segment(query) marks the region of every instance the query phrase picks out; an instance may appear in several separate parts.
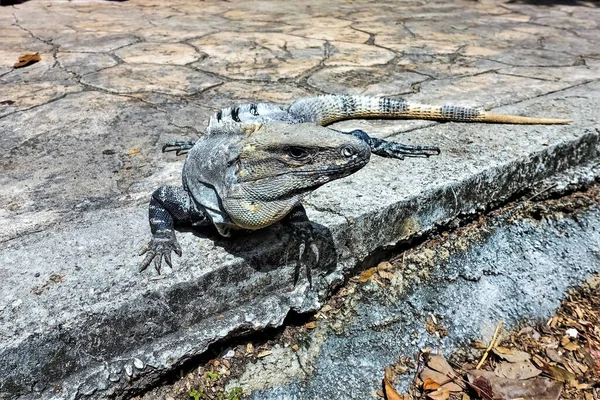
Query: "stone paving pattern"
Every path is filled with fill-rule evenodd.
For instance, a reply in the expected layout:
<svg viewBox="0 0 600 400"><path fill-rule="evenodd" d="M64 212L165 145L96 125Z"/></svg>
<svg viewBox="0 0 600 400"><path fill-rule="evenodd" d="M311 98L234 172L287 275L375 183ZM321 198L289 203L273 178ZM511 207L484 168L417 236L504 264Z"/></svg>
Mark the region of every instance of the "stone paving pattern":
<svg viewBox="0 0 600 400"><path fill-rule="evenodd" d="M332 230L334 245L350 269L376 249L426 229L459 213L478 208L485 195L491 202L513 195L521 185L597 156L600 65L600 8L590 1L541 6L519 1L375 1L258 1L235 2L199 1L31 1L0 9L0 225L0 275L3 294L0 300L0 346L10 349L49 333L57 336L61 326L86 314L135 309L149 292L174 300L180 287L226 266L210 291L228 283L227 270L238 265L236 255L214 246L211 239L180 234L184 255L165 279L158 282L136 273L136 249L150 237L145 212L150 193L161 184L179 185L182 159L159 151L168 140L191 139L201 135L207 119L216 110L236 103L266 101L285 104L301 96L323 93L344 93L397 96L428 103L453 103L541 117L572 118L576 121L568 127L525 127L449 124L421 121L355 121L338 123L339 130L358 126L378 136L406 142L440 145L444 153L436 159L400 161L377 158L359 174L321 189L307 200L312 220ZM50 390L49 383L63 378L25 366L10 383L0 387L0 395ZM448 183L482 188L479 201L452 204L441 211L433 205L437 189ZM289 308L305 311L316 308L328 289L321 289L316 296L270 305L283 315L257 322L249 318L236 320L236 327L278 325ZM158 370L202 351L207 344L235 329L221 326L213 336L184 349L173 359L154 350L153 361ZM274 268L257 278L256 269L247 268L237 277L252 283L239 294L251 305L254 291L267 294L272 288L260 285L277 274ZM178 305L191 325L212 313L198 310L204 303L179 295ZM420 220L392 226L381 223L402 217L397 205L407 203L415 212L428 211ZM65 385L65 393L100 393L112 384L93 383ZM21 54L39 52L42 61L18 70L11 67ZM474 175L510 164L521 166L532 160L541 161L519 176L519 167L496 170L467 184ZM154 336L175 332L186 324L175 323ZM92 360L98 361L106 349L97 345ZM139 386L158 379L159 373L140 381ZM224 291L217 300L227 302L231 294ZM131 310L129 324L141 323ZM362 228L345 229L355 221ZM307 289L304 285L296 290L301 296ZM343 271L329 281L340 281ZM119 382L119 369L111 383Z"/></svg>

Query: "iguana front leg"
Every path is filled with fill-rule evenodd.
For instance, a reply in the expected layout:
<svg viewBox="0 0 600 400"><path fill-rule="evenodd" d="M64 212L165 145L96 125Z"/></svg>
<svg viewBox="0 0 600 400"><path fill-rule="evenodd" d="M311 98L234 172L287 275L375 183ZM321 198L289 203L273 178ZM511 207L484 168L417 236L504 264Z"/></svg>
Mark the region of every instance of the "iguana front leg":
<svg viewBox="0 0 600 400"><path fill-rule="evenodd" d="M368 134L361 130L356 130L349 132L339 132L352 135L368 144L372 153L380 156L400 159L404 159L404 157L427 157L440 154L440 148L433 146L420 146L406 145L399 143L371 137Z"/></svg>
<svg viewBox="0 0 600 400"><path fill-rule="evenodd" d="M145 270L154 259L155 270L160 274L162 259L172 268L171 251L181 256L182 252L181 248L176 238L174 228L175 222L198 224L209 221L207 215L202 211L197 208L196 204L189 194L184 188L167 186L163 186L156 190L152 195L149 206L149 221L153 237L150 242L141 249L140 255L147 254L140 266L140 272Z"/></svg>
<svg viewBox="0 0 600 400"><path fill-rule="evenodd" d="M165 143L162 148L162 152L170 152L175 151L177 156L183 154L189 150L195 145L195 141L173 141Z"/></svg>
<svg viewBox="0 0 600 400"><path fill-rule="evenodd" d="M294 286L297 283L302 266L305 253L308 247L315 259L314 263L318 265L319 259L319 250L315 242L314 237L313 228L311 223L302 204L298 204L282 221L283 224L291 227L300 238L298 257L294 271ZM312 280L311 267L309 263L305 263L307 278L310 287L312 287Z"/></svg>

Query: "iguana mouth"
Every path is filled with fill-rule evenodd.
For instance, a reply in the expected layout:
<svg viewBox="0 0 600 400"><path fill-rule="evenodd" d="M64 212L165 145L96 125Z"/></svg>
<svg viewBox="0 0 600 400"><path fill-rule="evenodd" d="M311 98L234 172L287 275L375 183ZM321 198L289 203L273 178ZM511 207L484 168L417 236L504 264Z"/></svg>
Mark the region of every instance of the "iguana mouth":
<svg viewBox="0 0 600 400"><path fill-rule="evenodd" d="M357 160L341 166L329 166L322 168L318 168L309 170L287 171L282 172L272 175L254 178L247 178L239 181L242 183L254 182L262 180L286 175L297 176L312 176L319 174L326 176L337 177L341 175L349 175L350 173L358 170L365 166L370 161L367 159L363 159L361 160Z"/></svg>

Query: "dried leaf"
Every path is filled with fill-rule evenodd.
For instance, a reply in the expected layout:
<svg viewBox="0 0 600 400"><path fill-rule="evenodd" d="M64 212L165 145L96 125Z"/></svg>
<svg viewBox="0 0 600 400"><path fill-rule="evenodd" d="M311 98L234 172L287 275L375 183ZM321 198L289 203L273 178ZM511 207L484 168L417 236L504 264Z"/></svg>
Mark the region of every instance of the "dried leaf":
<svg viewBox="0 0 600 400"><path fill-rule="evenodd" d="M432 400L446 400L448 399L450 395L450 391L446 389L440 389L435 391L427 393L427 398L431 399Z"/></svg>
<svg viewBox="0 0 600 400"><path fill-rule="evenodd" d="M250 354L254 352L254 348L252 343L248 343L246 347L246 354Z"/></svg>
<svg viewBox="0 0 600 400"><path fill-rule="evenodd" d="M140 152L142 150L138 149L133 149L128 152L127 151L127 155L134 155Z"/></svg>
<svg viewBox="0 0 600 400"><path fill-rule="evenodd" d="M430 379L440 384L443 389L447 389L454 392L458 392L463 391L461 387L452 381L452 378L447 376L444 374L431 369L432 368L424 367L419 376L422 381L424 382Z"/></svg>
<svg viewBox="0 0 600 400"><path fill-rule="evenodd" d="M393 269L393 265L389 262L386 261L379 263L376 268L380 271L389 271Z"/></svg>
<svg viewBox="0 0 600 400"><path fill-rule="evenodd" d="M468 372L469 381L474 380L476 376L479 379L485 379L489 386L490 392L490 396L497 399L518 399L557 400L560 396L563 385L560 383L547 378L542 378L538 377L526 380L515 380L498 377L489 371L474 370Z"/></svg>
<svg viewBox="0 0 600 400"><path fill-rule="evenodd" d="M445 375L451 377L455 377L456 373L447 361L442 355L432 354L428 356L427 365L428 367Z"/></svg>
<svg viewBox="0 0 600 400"><path fill-rule="evenodd" d="M394 382L395 383L397 381L396 376L394 370L390 367L385 367L384 372L384 378L390 382Z"/></svg>
<svg viewBox="0 0 600 400"><path fill-rule="evenodd" d="M494 353L503 359L511 363L514 363L528 361L531 359L531 355L526 352L518 350L499 347L495 347L493 350Z"/></svg>
<svg viewBox="0 0 600 400"><path fill-rule="evenodd" d="M497 355L506 354L513 354L513 350L512 349L500 346L496 346L493 350Z"/></svg>
<svg viewBox="0 0 600 400"><path fill-rule="evenodd" d="M299 350L299 347L296 343L295 345L291 346L292 350L296 352Z"/></svg>
<svg viewBox="0 0 600 400"><path fill-rule="evenodd" d="M312 321L310 322L309 322L303 325L307 329L312 329L316 328L317 324L317 322L316 321Z"/></svg>
<svg viewBox="0 0 600 400"><path fill-rule="evenodd" d="M256 357L258 358L262 358L267 356L273 353L272 352L271 350L265 350L260 352L259 352Z"/></svg>
<svg viewBox="0 0 600 400"><path fill-rule="evenodd" d="M497 365L495 371L494 371L497 376L517 380L528 379L538 375L542 372L534 366L531 362L527 361L523 361L515 363L506 362L502 362Z"/></svg>
<svg viewBox="0 0 600 400"><path fill-rule="evenodd" d="M19 56L18 60L19 61L14 64L14 68L21 68L38 62L41 61L41 57L38 53L32 54L28 53L30 54L25 54L21 56Z"/></svg>
<svg viewBox="0 0 600 400"><path fill-rule="evenodd" d="M572 351L575 351L579 349L580 347L578 344L573 342L570 342L566 344L563 346L566 350Z"/></svg>
<svg viewBox="0 0 600 400"><path fill-rule="evenodd" d="M383 385L385 397L386 400L403 400L402 398L397 392L387 379L383 378Z"/></svg>
<svg viewBox="0 0 600 400"><path fill-rule="evenodd" d="M469 384L474 391L484 400L493 400L494 397L491 385L488 380L485 376L474 375L470 373L468 375L468 380ZM483 373L492 374L488 371L474 370L469 372L478 373Z"/></svg>
<svg viewBox="0 0 600 400"><path fill-rule="evenodd" d="M565 363L565 361L564 359L558 351L553 349L547 348L546 350L546 354L548 358L554 362L559 363Z"/></svg>
<svg viewBox="0 0 600 400"><path fill-rule="evenodd" d="M430 391L437 390L439 387L440 389L440 384L434 381L430 378L428 378L424 381L423 386L423 390L426 391Z"/></svg>
<svg viewBox="0 0 600 400"><path fill-rule="evenodd" d="M375 267L371 268L370 268L362 272L359 277L359 282L364 283L371 279L375 274L377 272L377 268Z"/></svg>
<svg viewBox="0 0 600 400"><path fill-rule="evenodd" d="M568 383L575 381L575 375L572 373L562 368L552 365L548 364L544 366L544 372L548 373L551 376L558 381Z"/></svg>
<svg viewBox="0 0 600 400"><path fill-rule="evenodd" d="M378 274L380 277L389 281L393 281L392 280L394 276L393 273L386 271L378 271Z"/></svg>

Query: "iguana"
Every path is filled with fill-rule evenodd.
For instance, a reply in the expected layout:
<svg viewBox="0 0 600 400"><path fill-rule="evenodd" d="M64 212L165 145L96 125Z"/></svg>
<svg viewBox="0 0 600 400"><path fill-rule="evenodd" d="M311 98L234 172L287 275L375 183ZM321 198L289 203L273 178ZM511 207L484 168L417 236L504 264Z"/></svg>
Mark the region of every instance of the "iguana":
<svg viewBox="0 0 600 400"><path fill-rule="evenodd" d="M565 124L571 120L535 118L495 114L468 107L447 105L433 106L386 98L346 95L323 95L299 99L285 108L270 103L247 104L221 110L211 117L205 134L196 142L170 142L163 147L163 151L188 151L182 173L183 187L163 186L153 192L149 207L149 220L153 238L139 253L146 254L139 271L145 270L154 259L156 271L160 273L162 258L172 268L171 251L181 256L182 252L175 235L174 223L185 223L193 225L214 225L221 236L229 236L231 229L257 230L285 219L306 234L307 242L300 243L299 258L303 255L307 243L319 259L315 244L310 242L310 225L301 204L302 198L327 182L345 177L359 170L369 162L371 154L402 159L406 157L439 155L440 149L430 146L411 146L371 137L362 131L342 132L324 127L336 121L360 118L408 118L447 121L528 124Z"/></svg>

